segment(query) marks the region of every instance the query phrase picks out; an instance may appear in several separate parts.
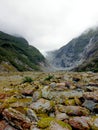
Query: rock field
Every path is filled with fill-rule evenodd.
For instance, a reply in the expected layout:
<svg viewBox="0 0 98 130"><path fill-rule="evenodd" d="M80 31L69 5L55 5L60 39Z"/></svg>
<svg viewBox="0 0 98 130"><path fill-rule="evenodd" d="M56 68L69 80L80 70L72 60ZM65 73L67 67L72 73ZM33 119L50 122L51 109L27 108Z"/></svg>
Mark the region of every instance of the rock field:
<svg viewBox="0 0 98 130"><path fill-rule="evenodd" d="M11 73L0 73L0 130L98 130L98 73L86 72L80 72L82 73L74 72L67 72L61 71L59 72L53 72L49 73L39 72L31 72L17 73L19 72ZM32 82L28 80L24 82L24 77L27 77L32 78Z"/></svg>

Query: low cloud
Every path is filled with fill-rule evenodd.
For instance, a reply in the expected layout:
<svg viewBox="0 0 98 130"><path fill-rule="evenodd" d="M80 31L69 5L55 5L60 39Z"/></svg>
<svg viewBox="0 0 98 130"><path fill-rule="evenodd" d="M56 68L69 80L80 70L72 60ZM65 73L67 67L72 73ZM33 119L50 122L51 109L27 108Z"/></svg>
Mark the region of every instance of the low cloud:
<svg viewBox="0 0 98 130"><path fill-rule="evenodd" d="M19 0L21 1L13 0L0 0L0 30L9 33L22 36L26 38L30 44L36 47L42 51L42 52L56 49L64 45L74 37L78 35L87 28L97 24L98 20L98 10L97 6L98 4L98 0L28 0Z"/></svg>

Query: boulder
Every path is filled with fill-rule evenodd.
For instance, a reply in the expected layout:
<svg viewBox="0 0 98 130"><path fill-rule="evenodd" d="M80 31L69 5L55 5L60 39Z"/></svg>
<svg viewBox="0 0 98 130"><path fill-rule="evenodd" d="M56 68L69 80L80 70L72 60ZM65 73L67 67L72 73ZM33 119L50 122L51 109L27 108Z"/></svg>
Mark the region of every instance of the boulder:
<svg viewBox="0 0 98 130"><path fill-rule="evenodd" d="M30 130L41 130L39 128L35 127L31 127Z"/></svg>
<svg viewBox="0 0 98 130"><path fill-rule="evenodd" d="M8 95L4 93L0 93L0 99L5 99Z"/></svg>
<svg viewBox="0 0 98 130"><path fill-rule="evenodd" d="M94 116L90 119L92 120L89 120L89 124L91 128L91 130L98 130L98 116Z"/></svg>
<svg viewBox="0 0 98 130"><path fill-rule="evenodd" d="M42 97L42 93L41 90L36 90L33 94L33 99L31 100L36 101Z"/></svg>
<svg viewBox="0 0 98 130"><path fill-rule="evenodd" d="M50 86L46 86L42 88L42 97L47 99L51 99L51 97Z"/></svg>
<svg viewBox="0 0 98 130"><path fill-rule="evenodd" d="M90 110L91 111L93 111L96 105L96 103L92 100L85 100L85 102L81 105L83 106Z"/></svg>
<svg viewBox="0 0 98 130"><path fill-rule="evenodd" d="M9 125L8 124L4 130L18 130L13 127Z"/></svg>
<svg viewBox="0 0 98 130"><path fill-rule="evenodd" d="M48 118L44 118L39 121L38 123L38 127L42 129L52 130L72 130L71 126L69 124L62 122L64 121L56 120L55 118L49 117ZM49 129L47 129L47 128L48 128Z"/></svg>
<svg viewBox="0 0 98 130"><path fill-rule="evenodd" d="M69 124L74 128L78 130L90 130L90 127L88 123L89 118L84 116L82 117L74 117L69 119Z"/></svg>
<svg viewBox="0 0 98 130"><path fill-rule="evenodd" d="M68 119L68 115L65 113L58 112L57 114L56 112L56 119L61 120L63 120Z"/></svg>
<svg viewBox="0 0 98 130"><path fill-rule="evenodd" d="M5 130L6 126L7 128L7 122L6 124L5 120L1 120L0 123L0 130Z"/></svg>
<svg viewBox="0 0 98 130"><path fill-rule="evenodd" d="M79 98L75 96L74 98L75 102L76 105L81 106L82 104L81 99L80 101L81 97L79 100Z"/></svg>
<svg viewBox="0 0 98 130"><path fill-rule="evenodd" d="M27 83L25 83L24 86L26 86L22 89L21 93L26 96L32 96L34 91L35 91L35 87Z"/></svg>
<svg viewBox="0 0 98 130"><path fill-rule="evenodd" d="M54 105L54 101L50 101L42 98L40 99L36 102L32 103L30 106L31 109L35 110L35 112L40 113L45 113L47 110L48 112L51 111L53 109L55 104Z"/></svg>
<svg viewBox="0 0 98 130"><path fill-rule="evenodd" d="M28 129L30 128L31 124L30 119L28 118L23 114L16 110L12 108L7 108L9 109L4 109L4 111L2 113L5 119L12 125L17 128L21 130Z"/></svg>
<svg viewBox="0 0 98 130"><path fill-rule="evenodd" d="M85 92L83 95L84 98L89 100L93 100L97 102L98 102L98 91L93 91L95 92Z"/></svg>
<svg viewBox="0 0 98 130"><path fill-rule="evenodd" d="M72 116L86 116L90 114L90 111L87 109L83 107L77 106L67 106L59 105L58 108L59 111L64 112L69 115Z"/></svg>
<svg viewBox="0 0 98 130"><path fill-rule="evenodd" d="M16 129L8 124L5 120L1 120L0 123L0 130L16 130Z"/></svg>
<svg viewBox="0 0 98 130"><path fill-rule="evenodd" d="M34 110L30 109L27 109L27 114L28 118L32 121L38 121L38 119L36 113L35 114Z"/></svg>
<svg viewBox="0 0 98 130"><path fill-rule="evenodd" d="M61 89L62 91L67 89L66 84L65 82L60 82L62 83L57 83L55 89L60 91Z"/></svg>
<svg viewBox="0 0 98 130"><path fill-rule="evenodd" d="M53 82L52 83L51 82L49 86L54 89L56 86L56 84L57 83Z"/></svg>
<svg viewBox="0 0 98 130"><path fill-rule="evenodd" d="M65 105L70 106L68 105L72 106L75 106L75 100L73 99L66 99L65 101Z"/></svg>
<svg viewBox="0 0 98 130"><path fill-rule="evenodd" d="M58 121L59 122L53 121L50 123L50 127L47 129L52 130L71 130L73 129L69 126L71 125L68 125L66 122L66 124L62 122L62 123Z"/></svg>

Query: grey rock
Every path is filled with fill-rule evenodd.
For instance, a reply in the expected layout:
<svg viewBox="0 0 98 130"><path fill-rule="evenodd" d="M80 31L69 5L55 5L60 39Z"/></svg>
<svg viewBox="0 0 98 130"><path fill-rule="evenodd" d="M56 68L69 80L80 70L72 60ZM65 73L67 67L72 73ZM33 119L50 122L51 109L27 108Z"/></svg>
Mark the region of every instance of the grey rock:
<svg viewBox="0 0 98 130"><path fill-rule="evenodd" d="M92 111L93 111L93 110L95 107L96 103L94 101L90 100L85 100L85 102L81 105L87 108Z"/></svg>

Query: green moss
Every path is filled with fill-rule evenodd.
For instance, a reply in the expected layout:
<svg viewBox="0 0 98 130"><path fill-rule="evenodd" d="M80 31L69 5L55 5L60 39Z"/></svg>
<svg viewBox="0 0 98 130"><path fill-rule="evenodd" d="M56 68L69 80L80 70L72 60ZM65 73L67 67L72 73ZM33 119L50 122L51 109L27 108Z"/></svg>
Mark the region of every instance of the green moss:
<svg viewBox="0 0 98 130"><path fill-rule="evenodd" d="M8 98L4 101L3 105L5 108L11 107L11 106L18 106L16 104L19 104L20 105L22 103L22 104L28 104L28 103L30 104L32 102L32 98L22 98L22 99L19 99L12 96L12 97ZM15 104L15 103L17 103ZM24 105L25 106L25 105Z"/></svg>
<svg viewBox="0 0 98 130"><path fill-rule="evenodd" d="M22 99L18 99L18 103L19 102L27 103L25 102L29 103L32 102L32 98L24 98Z"/></svg>
<svg viewBox="0 0 98 130"><path fill-rule="evenodd" d="M43 80L49 81L54 78L54 75L49 75Z"/></svg>
<svg viewBox="0 0 98 130"><path fill-rule="evenodd" d="M6 101L6 103L13 103L17 101L19 99L12 97L10 99L9 97Z"/></svg>
<svg viewBox="0 0 98 130"><path fill-rule="evenodd" d="M50 106L53 107L55 106L55 102L54 101L50 101Z"/></svg>
<svg viewBox="0 0 98 130"><path fill-rule="evenodd" d="M71 126L69 124L65 123L64 122L51 117L47 117L49 118L42 118L38 123L38 127L44 129L48 129L48 128L51 124L51 122L55 122L64 128L69 128L67 129L72 130Z"/></svg>
<svg viewBox="0 0 98 130"><path fill-rule="evenodd" d="M45 118L49 117L48 116L47 113L43 113L41 114L37 114L37 115L40 119Z"/></svg>
<svg viewBox="0 0 98 130"><path fill-rule="evenodd" d="M98 116L93 116L91 120L91 130L98 130L98 123L97 125L98 121Z"/></svg>
<svg viewBox="0 0 98 130"><path fill-rule="evenodd" d="M37 124L39 128L46 128L50 126L51 121L55 120L53 119L55 118L49 117L47 118L42 118L39 122L38 120L38 124Z"/></svg>
<svg viewBox="0 0 98 130"><path fill-rule="evenodd" d="M66 99L65 101L65 105L69 105L74 106L75 104L75 100L73 99Z"/></svg>
<svg viewBox="0 0 98 130"><path fill-rule="evenodd" d="M15 107L17 108L13 108L16 110L22 113L22 114L26 114L27 112L27 108L21 107Z"/></svg>
<svg viewBox="0 0 98 130"><path fill-rule="evenodd" d="M64 121L56 120L57 123L64 128L69 128L69 130L72 130L71 126L69 124L62 122Z"/></svg>

